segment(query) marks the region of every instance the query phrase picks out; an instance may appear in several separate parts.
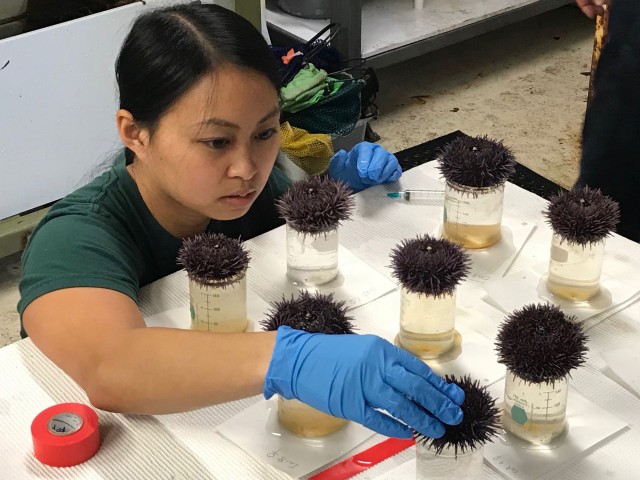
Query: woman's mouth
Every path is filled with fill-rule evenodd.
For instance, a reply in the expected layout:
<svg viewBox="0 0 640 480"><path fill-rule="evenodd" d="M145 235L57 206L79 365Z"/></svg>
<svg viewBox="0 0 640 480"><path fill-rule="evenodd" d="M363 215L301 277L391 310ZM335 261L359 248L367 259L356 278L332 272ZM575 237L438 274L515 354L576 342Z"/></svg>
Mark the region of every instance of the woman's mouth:
<svg viewBox="0 0 640 480"><path fill-rule="evenodd" d="M244 208L252 204L255 199L256 195L256 190L245 192L240 192L237 194L221 197L221 201L222 201L230 207L235 208Z"/></svg>

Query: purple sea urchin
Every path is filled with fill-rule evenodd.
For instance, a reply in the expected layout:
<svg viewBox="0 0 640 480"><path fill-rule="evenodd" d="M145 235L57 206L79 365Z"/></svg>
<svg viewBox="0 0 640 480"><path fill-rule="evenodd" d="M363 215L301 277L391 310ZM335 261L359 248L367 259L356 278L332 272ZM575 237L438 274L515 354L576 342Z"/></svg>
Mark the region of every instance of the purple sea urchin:
<svg viewBox="0 0 640 480"><path fill-rule="evenodd" d="M456 287L466 276L469 270L469 256L459 245L444 239L437 239L428 235L420 235L416 238L403 240L390 254L392 262L391 266L393 275L408 292L428 294L435 296L441 296L453 293Z"/></svg>
<svg viewBox="0 0 640 480"><path fill-rule="evenodd" d="M500 411L495 403L495 399L491 397L486 387L480 385L479 381L473 380L467 374L459 379L452 375L444 378L449 383L456 383L465 393L465 398L461 408L463 412L463 421L458 425L444 425L445 433L442 437L435 439L419 433L414 434L416 442L430 448L437 455L441 454L443 450L453 448L456 457L459 453L463 454L470 450L476 450L487 442L497 433L500 422Z"/></svg>
<svg viewBox="0 0 640 480"><path fill-rule="evenodd" d="M346 315L347 308L344 301L334 301L333 294L311 293L304 291L295 299L285 299L275 302L267 318L261 322L263 329L269 331L277 330L281 326L285 325L295 329L313 333L336 334L353 334L354 327L351 322L352 318Z"/></svg>
<svg viewBox="0 0 640 480"><path fill-rule="evenodd" d="M189 279L199 284L207 286L225 286L235 283L247 270L250 257L243 244L238 240L232 239L218 233L203 233L184 240L177 256L177 263L185 268Z"/></svg>
<svg viewBox="0 0 640 480"><path fill-rule="evenodd" d="M500 326L496 341L496 347L499 363L503 364L513 373L527 382L537 383L550 382L564 378L574 369L585 363L587 349L587 337L579 324L573 322L575 318L565 315L558 306L547 304L531 304L511 313Z"/></svg>
<svg viewBox="0 0 640 480"><path fill-rule="evenodd" d="M346 184L340 181L331 179L327 176L315 176L309 179L297 181L282 196L277 202L277 207L280 214L295 231L306 233L320 233L329 231L337 227L343 221L349 219L355 204L354 199L351 195L351 191Z"/></svg>
<svg viewBox="0 0 640 480"><path fill-rule="evenodd" d="M503 184L515 171L515 159L513 153L500 141L491 139L486 136L477 137L460 137L455 139L442 148L439 157L438 168L446 181L455 186L479 188L489 188Z"/></svg>
<svg viewBox="0 0 640 480"><path fill-rule="evenodd" d="M618 203L597 189L592 189L587 186L582 188L575 188L551 197L548 207L543 213L556 234L566 240L583 246L599 242L611 234L620 219L620 215Z"/></svg>

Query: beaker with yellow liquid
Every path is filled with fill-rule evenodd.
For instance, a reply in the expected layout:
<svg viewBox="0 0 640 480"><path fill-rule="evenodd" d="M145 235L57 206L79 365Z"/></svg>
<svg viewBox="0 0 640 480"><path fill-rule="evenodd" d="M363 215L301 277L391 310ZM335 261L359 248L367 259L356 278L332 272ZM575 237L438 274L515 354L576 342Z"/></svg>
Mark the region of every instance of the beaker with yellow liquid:
<svg viewBox="0 0 640 480"><path fill-rule="evenodd" d="M619 220L619 208L618 203L596 190L585 187L562 192L551 197L548 207L543 213L553 230L546 286L549 293L558 298L579 303L588 301L597 296L600 290L600 280L604 257L605 239L611 234Z"/></svg>
<svg viewBox="0 0 640 480"><path fill-rule="evenodd" d="M507 370L505 381L505 387L503 411L503 428L509 433L530 444L551 447L564 434L566 427L566 417L568 390L568 383L566 378L539 382L528 382Z"/></svg>
<svg viewBox="0 0 640 480"><path fill-rule="evenodd" d="M400 326L397 342L400 347L423 359L437 359L452 349L455 342L455 323L456 293L457 285L467 276L469 260L467 253L458 245L445 239L437 239L427 234L404 240L391 251L393 275L400 283Z"/></svg>
<svg viewBox="0 0 640 480"><path fill-rule="evenodd" d="M244 332L248 326L246 273L250 259L249 254L240 240L229 238L219 233L203 233L183 240L176 262L185 267L189 281L189 289L191 328L197 330L224 333Z"/></svg>
<svg viewBox="0 0 640 480"><path fill-rule="evenodd" d="M587 349L587 337L580 324L576 323L574 317L565 315L559 307L549 304L531 304L511 313L499 327L496 343L498 361L506 366L502 421L505 432L513 436L527 448L554 448L562 442L566 428L568 397L568 379L571 371L585 363Z"/></svg>
<svg viewBox="0 0 640 480"><path fill-rule="evenodd" d="M303 290L297 298L285 299L274 303L271 310L265 319L260 323L265 331L275 331L282 326L286 326L311 333L324 334L354 334L351 317L347 316L345 302L334 300L333 294L313 293ZM281 425L293 433L306 437L319 437L328 435L342 429L348 424L348 420L330 415L318 410L295 398L288 398L278 397L278 418Z"/></svg>
<svg viewBox="0 0 640 480"><path fill-rule="evenodd" d="M246 274L242 275L223 284L203 284L191 279L189 285L191 324L191 329L224 333L242 332L246 330L248 324L247 311L247 301Z"/></svg>
<svg viewBox="0 0 640 480"><path fill-rule="evenodd" d="M438 159L438 168L446 181L443 220L443 237L460 244L466 248L477 249L488 247L500 241L505 184L508 179L515 171L515 160L512 152L499 141L491 139L486 136L478 137L463 136L455 139L443 148Z"/></svg>
<svg viewBox="0 0 640 480"><path fill-rule="evenodd" d="M444 211L443 218L443 236L453 242L461 244L465 248L477 249L489 247L499 241L501 237L501 229L504 193L504 184L493 187L482 188L466 187L447 182L445 189Z"/></svg>

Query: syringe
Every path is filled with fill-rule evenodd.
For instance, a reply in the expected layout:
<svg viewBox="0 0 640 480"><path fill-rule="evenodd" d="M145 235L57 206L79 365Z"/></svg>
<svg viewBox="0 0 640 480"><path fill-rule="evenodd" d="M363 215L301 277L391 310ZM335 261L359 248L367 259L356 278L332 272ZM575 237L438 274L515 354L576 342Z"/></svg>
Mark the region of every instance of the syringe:
<svg viewBox="0 0 640 480"><path fill-rule="evenodd" d="M388 192L387 196L391 198L397 198L402 199L406 201L439 201L444 199L444 191L436 190L404 190L406 191L392 192Z"/></svg>

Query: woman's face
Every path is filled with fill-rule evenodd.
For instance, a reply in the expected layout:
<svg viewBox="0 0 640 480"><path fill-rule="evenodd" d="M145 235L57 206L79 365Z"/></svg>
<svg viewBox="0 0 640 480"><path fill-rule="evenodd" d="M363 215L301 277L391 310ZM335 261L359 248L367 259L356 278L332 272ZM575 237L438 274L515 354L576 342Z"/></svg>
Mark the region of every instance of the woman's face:
<svg viewBox="0 0 640 480"><path fill-rule="evenodd" d="M161 119L148 144L145 154L148 171L157 186L163 191L166 203L178 213L197 218L201 216L211 219L226 220L238 218L245 214L264 187L274 164L280 144L279 119L279 99L276 90L265 76L236 67L229 66L218 69L215 74L206 75L180 98Z"/></svg>

